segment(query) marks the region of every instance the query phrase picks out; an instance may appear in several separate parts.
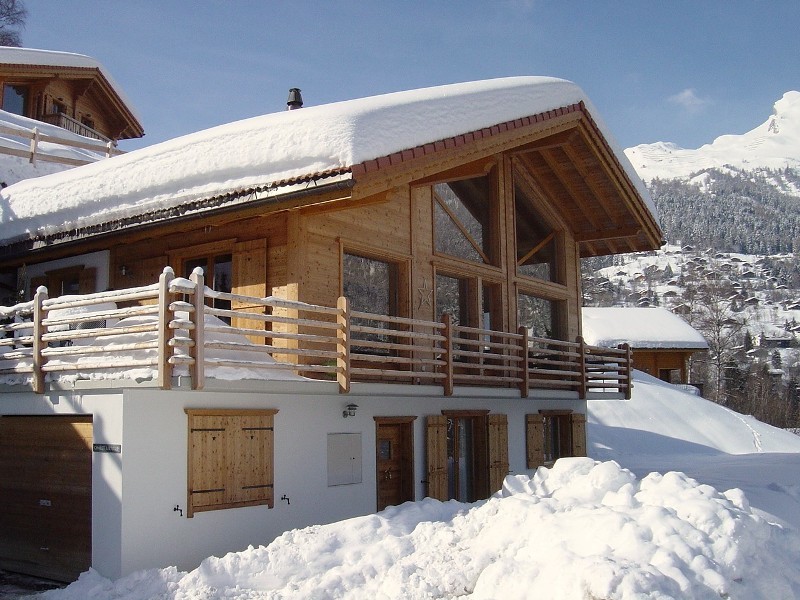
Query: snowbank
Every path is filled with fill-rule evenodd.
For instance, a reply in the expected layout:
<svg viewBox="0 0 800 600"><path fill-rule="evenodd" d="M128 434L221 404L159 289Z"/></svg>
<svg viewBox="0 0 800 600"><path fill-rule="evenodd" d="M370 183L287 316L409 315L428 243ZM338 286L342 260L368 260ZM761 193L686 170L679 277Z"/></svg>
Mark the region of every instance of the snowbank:
<svg viewBox="0 0 800 600"><path fill-rule="evenodd" d="M792 598L800 594L800 534L769 523L752 512L741 491L719 492L678 473L652 474L640 480L616 463L577 458L558 461L553 469L540 468L533 477L508 477L501 494L473 505L427 500L391 508L379 514L287 532L268 545L206 560L189 574L171 568L138 572L112 583L91 570L66 589L44 593L43 599L75 600L224 598L228 599L283 598L413 599L418 598L560 598L564 599L607 598Z"/></svg>

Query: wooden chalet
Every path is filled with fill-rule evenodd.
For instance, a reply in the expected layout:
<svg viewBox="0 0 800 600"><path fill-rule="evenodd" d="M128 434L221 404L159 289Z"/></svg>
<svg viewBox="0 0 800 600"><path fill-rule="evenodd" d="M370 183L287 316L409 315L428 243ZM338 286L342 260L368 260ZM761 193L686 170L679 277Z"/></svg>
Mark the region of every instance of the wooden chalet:
<svg viewBox="0 0 800 600"><path fill-rule="evenodd" d="M0 81L2 85L1 110L58 126L77 134L107 142L142 137L144 133L141 123L121 90L100 63L89 57L71 53L12 47L0 47Z"/></svg>
<svg viewBox="0 0 800 600"><path fill-rule="evenodd" d="M564 456L586 454L585 401L595 395L630 396L630 352L589 346L582 340L580 257L657 249L663 241L651 202L623 155L617 151L579 87L550 78L512 78L426 89L283 112L210 130L49 177L21 182L3 190L0 270L21 294L18 305L5 309L6 353L0 356L0 413L1 459L7 461L44 421L61 425L83 461L91 509L83 509L83 545L66 577L90 564L110 577L158 564L193 565L206 555L256 543L289 528L361 514L425 496L474 502L497 490L508 472L525 472ZM15 528L15 543L38 561L42 542ZM0 565L19 569L21 563L0 552Z"/></svg>
<svg viewBox="0 0 800 600"><path fill-rule="evenodd" d="M679 316L665 309L656 307L638 308L624 307L583 307L583 335L588 344L612 348L625 344L630 348L633 362L636 368L664 381L675 384L689 384L689 361L695 353L708 351L708 344L701 334Z"/></svg>

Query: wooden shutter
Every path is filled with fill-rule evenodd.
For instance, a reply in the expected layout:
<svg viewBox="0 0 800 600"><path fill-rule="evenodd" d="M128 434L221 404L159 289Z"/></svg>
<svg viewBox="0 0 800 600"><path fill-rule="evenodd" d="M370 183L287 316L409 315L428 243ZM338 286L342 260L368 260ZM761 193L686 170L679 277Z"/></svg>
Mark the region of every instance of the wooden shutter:
<svg viewBox="0 0 800 600"><path fill-rule="evenodd" d="M236 419L236 427L234 437L234 450L236 458L233 471L233 483L230 487L230 502L235 504L243 502L250 503L266 503L271 509L274 505L273 486L273 415L258 415L256 416L244 416Z"/></svg>
<svg viewBox="0 0 800 600"><path fill-rule="evenodd" d="M189 425L188 470L188 505L187 516L192 517L194 512L265 504L272 508L274 504L273 481L274 432L273 423L276 410L246 409L186 409Z"/></svg>
<svg viewBox="0 0 800 600"><path fill-rule="evenodd" d="M508 422L506 414L487 414L488 452L489 474L489 494L493 493L501 489L505 478L509 471L508 446Z"/></svg>
<svg viewBox="0 0 800 600"><path fill-rule="evenodd" d="M527 469L535 469L544 464L544 416L540 414L528 414L526 417L526 439Z"/></svg>
<svg viewBox="0 0 800 600"><path fill-rule="evenodd" d="M447 417L443 415L431 415L426 418L426 441L427 475L428 487L426 495L432 498L444 501L448 500L447 455Z"/></svg>
<svg viewBox="0 0 800 600"><path fill-rule="evenodd" d="M582 457L587 455L586 424L586 418L585 414L579 413L572 413L570 416L571 431L572 447L572 456L577 456Z"/></svg>
<svg viewBox="0 0 800 600"><path fill-rule="evenodd" d="M187 516L191 517L194 511L207 510L214 506L224 504L226 499L228 425L226 416L189 416L189 473L188 488L189 496Z"/></svg>

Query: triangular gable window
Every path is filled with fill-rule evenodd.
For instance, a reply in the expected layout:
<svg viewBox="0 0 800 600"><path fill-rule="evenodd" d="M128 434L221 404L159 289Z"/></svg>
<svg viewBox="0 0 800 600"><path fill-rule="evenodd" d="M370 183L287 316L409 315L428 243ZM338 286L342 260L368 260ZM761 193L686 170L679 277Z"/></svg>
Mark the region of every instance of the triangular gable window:
<svg viewBox="0 0 800 600"><path fill-rule="evenodd" d="M492 198L490 176L480 177L438 184L433 187L435 222L435 247L437 252L472 261L487 264L494 264L493 256L491 228Z"/></svg>

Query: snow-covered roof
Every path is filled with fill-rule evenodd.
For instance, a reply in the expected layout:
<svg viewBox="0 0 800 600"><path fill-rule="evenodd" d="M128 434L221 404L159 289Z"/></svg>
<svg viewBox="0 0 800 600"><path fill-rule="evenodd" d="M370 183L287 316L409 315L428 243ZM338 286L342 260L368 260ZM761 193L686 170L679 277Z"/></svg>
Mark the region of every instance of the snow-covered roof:
<svg viewBox="0 0 800 600"><path fill-rule="evenodd" d="M580 88L569 81L546 77L512 77L407 91L270 114L231 123L168 141L104 161L54 175L23 181L4 190L0 199L0 225L5 243L128 219L185 206L190 203L255 189L264 196L275 196L274 185L328 174L337 179L352 179L351 167L410 149L582 102L653 216L657 213L646 189Z"/></svg>
<svg viewBox="0 0 800 600"><path fill-rule="evenodd" d="M85 55L67 52L28 48L23 48L4 46L0 46L0 64L38 66L64 67L69 68L97 69L102 75L138 121L141 121L134 108L122 89L114 80L107 69L98 60Z"/></svg>
<svg viewBox="0 0 800 600"><path fill-rule="evenodd" d="M582 333L587 344L604 347L614 347L625 342L635 349L708 349L708 344L701 334L680 317L663 308L593 307L583 307L582 312Z"/></svg>

